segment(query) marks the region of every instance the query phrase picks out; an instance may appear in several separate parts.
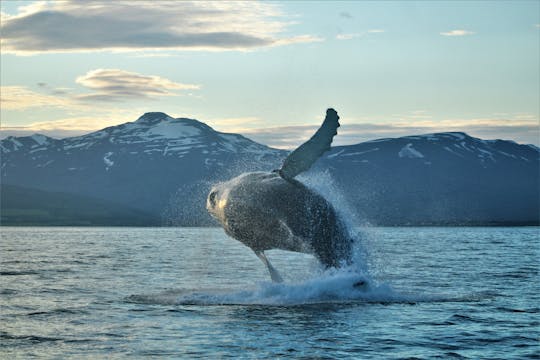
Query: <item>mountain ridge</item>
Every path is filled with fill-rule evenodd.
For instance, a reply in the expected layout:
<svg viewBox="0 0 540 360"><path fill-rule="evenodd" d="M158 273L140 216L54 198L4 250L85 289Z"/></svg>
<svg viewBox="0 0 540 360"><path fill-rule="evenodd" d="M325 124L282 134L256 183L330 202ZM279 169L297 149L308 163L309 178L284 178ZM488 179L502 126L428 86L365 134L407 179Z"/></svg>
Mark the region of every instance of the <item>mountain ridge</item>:
<svg viewBox="0 0 540 360"><path fill-rule="evenodd" d="M247 171L270 171L279 167L289 151L271 148L238 134L220 132L195 119L171 117L161 112L144 113L135 121L108 127L82 136L57 139L38 134L22 137L8 137L0 142L2 158L1 175L2 184L14 185L52 192L62 192L115 202L124 206L161 217L165 225L212 225L204 207L206 194L210 185ZM463 132L443 132L392 138L376 139L351 145L337 146L325 153L305 176L317 177L320 172L327 172L348 198L351 205L363 220L380 225L436 224L538 223L538 169L540 150L533 145L525 145L506 140L484 140L470 136Z"/></svg>
<svg viewBox="0 0 540 360"><path fill-rule="evenodd" d="M99 130L93 131L83 135L71 136L60 138L54 138L37 132L31 135L19 136L8 136L0 140L1 143L5 140L13 140L31 138L38 144L45 141L58 141L81 138L129 124L137 123L151 125L163 120L184 121L192 122L212 131L223 134L229 134L238 136L254 141L241 134L222 132L215 130L205 123L196 119L180 117L181 118L174 118L163 112L147 112L140 116L137 120L116 125L109 126ZM533 144L522 144L510 139L491 139L487 140L474 137L463 131L451 131L447 132L423 133L422 134L401 136L400 137L378 138L358 143L339 146L353 146L363 143L378 142L393 139L423 137L435 135L454 134L481 140L485 142L493 142L502 141L511 142L520 145L528 146L536 150L540 151L540 147ZM258 144L271 148L270 146L259 143Z"/></svg>

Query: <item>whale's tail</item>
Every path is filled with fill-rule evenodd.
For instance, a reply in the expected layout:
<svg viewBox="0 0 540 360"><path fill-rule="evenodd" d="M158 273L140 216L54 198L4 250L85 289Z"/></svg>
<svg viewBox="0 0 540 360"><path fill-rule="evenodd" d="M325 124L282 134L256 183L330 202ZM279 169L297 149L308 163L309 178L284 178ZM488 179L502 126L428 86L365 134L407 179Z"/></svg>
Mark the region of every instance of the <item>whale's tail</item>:
<svg viewBox="0 0 540 360"><path fill-rule="evenodd" d="M331 108L327 110L325 119L321 126L311 138L296 149L285 159L281 169L277 170L280 176L287 180L291 180L296 176L301 173L308 170L323 153L329 150L334 136L337 134L337 129L340 125L338 121L339 117L337 113L334 109Z"/></svg>

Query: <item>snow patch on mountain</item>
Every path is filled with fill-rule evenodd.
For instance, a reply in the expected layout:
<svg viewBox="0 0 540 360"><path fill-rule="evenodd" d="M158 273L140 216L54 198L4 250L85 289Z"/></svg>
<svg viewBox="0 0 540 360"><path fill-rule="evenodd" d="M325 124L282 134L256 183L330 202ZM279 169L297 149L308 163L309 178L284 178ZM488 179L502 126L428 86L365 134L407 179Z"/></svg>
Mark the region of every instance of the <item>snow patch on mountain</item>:
<svg viewBox="0 0 540 360"><path fill-rule="evenodd" d="M49 138L43 135L39 134L35 134L31 136L32 140L33 140L38 144L34 146L45 145L49 143L48 138L49 140Z"/></svg>
<svg viewBox="0 0 540 360"><path fill-rule="evenodd" d="M344 149L341 150L336 153L332 154L331 154L326 157L329 159L334 158L338 156L344 152L346 150Z"/></svg>
<svg viewBox="0 0 540 360"><path fill-rule="evenodd" d="M380 149L378 148L375 148L364 151L358 152L345 153L341 155L342 157L347 156L354 156L361 155L372 152L377 151Z"/></svg>
<svg viewBox="0 0 540 360"><path fill-rule="evenodd" d="M54 162L54 160L50 160L42 164L38 164L36 167L47 167L49 165Z"/></svg>
<svg viewBox="0 0 540 360"><path fill-rule="evenodd" d="M81 143L75 143L68 145L64 145L63 149L66 150L74 149L83 147L87 146L91 144L90 142L83 142Z"/></svg>
<svg viewBox="0 0 540 360"><path fill-rule="evenodd" d="M442 133L442 134L451 136L459 139L460 140L464 140L466 136L464 133L458 132L445 132L447 133Z"/></svg>
<svg viewBox="0 0 540 360"><path fill-rule="evenodd" d="M503 151L497 151L501 154L505 156L510 157L516 159L516 156L512 154L507 153Z"/></svg>
<svg viewBox="0 0 540 360"><path fill-rule="evenodd" d="M384 142L394 140L391 138L380 138L382 139L369 140L371 141L366 141L366 143L380 142Z"/></svg>
<svg viewBox="0 0 540 360"><path fill-rule="evenodd" d="M461 141L463 142L460 142L460 145L466 150L470 152L474 152L474 146L471 145L470 149L469 147L468 147L466 142L465 141Z"/></svg>
<svg viewBox="0 0 540 360"><path fill-rule="evenodd" d="M113 152L108 152L104 155L103 160L106 166L106 170L108 171L110 167L111 167L115 164L114 163L111 159L110 161L110 156L114 155L113 154Z"/></svg>
<svg viewBox="0 0 540 360"><path fill-rule="evenodd" d="M477 156L482 159L482 160L487 159L491 160L492 162L496 162L492 152L479 148L476 149L481 153Z"/></svg>
<svg viewBox="0 0 540 360"><path fill-rule="evenodd" d="M9 147L11 147L11 149L5 146L2 146L2 150L7 153L11 152L12 151L17 151L18 149L23 147L23 144L20 142L15 138L11 136L10 136L5 139L5 140L1 141L7 146L9 141Z"/></svg>
<svg viewBox="0 0 540 360"><path fill-rule="evenodd" d="M424 158L424 155L415 149L413 147L413 143L409 143L399 151L398 156L401 158Z"/></svg>
<svg viewBox="0 0 540 360"><path fill-rule="evenodd" d="M438 135L433 133L431 134L425 134L420 137L422 137L430 141L438 141L442 140L437 136Z"/></svg>
<svg viewBox="0 0 540 360"><path fill-rule="evenodd" d="M37 147L39 145L35 145L36 147L37 148L34 148L27 153L32 154L38 152L43 151L47 149L45 146L41 147Z"/></svg>
<svg viewBox="0 0 540 360"><path fill-rule="evenodd" d="M169 139L176 139L180 137L191 137L200 135L201 131L193 126L186 125L180 122L174 121L163 121L150 128L147 132L148 135L153 135L158 136Z"/></svg>

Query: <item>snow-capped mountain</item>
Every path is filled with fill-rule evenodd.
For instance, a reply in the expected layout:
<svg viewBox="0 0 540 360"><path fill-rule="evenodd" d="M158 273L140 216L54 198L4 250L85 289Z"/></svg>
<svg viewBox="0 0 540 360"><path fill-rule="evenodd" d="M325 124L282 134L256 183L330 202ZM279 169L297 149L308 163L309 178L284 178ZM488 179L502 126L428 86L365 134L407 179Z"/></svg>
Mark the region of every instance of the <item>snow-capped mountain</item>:
<svg viewBox="0 0 540 360"><path fill-rule="evenodd" d="M136 121L110 127L82 136L57 140L41 135L25 137L9 137L1 141L2 162L1 169L2 183L55 192L63 192L94 197L157 214L173 209L171 216L182 216L195 214L189 207L195 206L200 212L204 210L204 202L198 204L193 200L195 195L204 196L210 182L225 179L239 172L254 170L269 170L278 166L286 152L270 148L252 141L240 135L221 133L196 120L183 118L175 119L163 113L145 113ZM191 219L188 223L199 223L199 219Z"/></svg>
<svg viewBox="0 0 540 360"><path fill-rule="evenodd" d="M72 194L104 200L161 217L166 224L199 225L212 223L205 210L205 198L211 184L247 171L276 169L288 152L267 147L236 134L219 133L198 120L181 118L175 119L163 113L147 113L135 121L108 128L82 136L58 140L41 135L25 137L8 137L0 142L2 183L51 192ZM326 185L319 180L327 178L357 216L356 220L385 225L420 224L539 223L539 172L540 150L536 147L503 140L482 140L457 132L374 140L354 145L336 147L324 155L307 174L302 175L302 180L324 192Z"/></svg>
<svg viewBox="0 0 540 360"><path fill-rule="evenodd" d="M538 223L540 216L539 210L540 192L539 172L540 151L536 146L518 144L512 141L478 139L461 132L449 132L370 141L350 146L334 147L317 165L318 172L327 169L346 192L349 201L354 208L358 209L360 218L376 224L457 224L506 223Z"/></svg>
<svg viewBox="0 0 540 360"><path fill-rule="evenodd" d="M26 137L9 137L1 142L0 148L5 159L4 166L10 166L9 161L12 156L21 155L35 163L35 167L47 167L58 159L49 159L51 152L60 152L68 158L73 157L77 162L82 154L93 154L97 151L107 150L100 159L105 170L112 169L114 165L114 158L119 160L123 156L148 156L152 158L159 156L167 158L183 158L187 156L200 155L205 157L205 167L210 167L215 164L222 166L216 159L224 155L232 153L239 154L248 154L258 161L265 161L282 153L282 152L254 142L240 135L223 133L215 131L207 125L196 120L184 118L175 119L163 113L156 112L144 114L136 121L106 128L86 135L58 140L39 134ZM70 168L72 171L85 169L79 166Z"/></svg>

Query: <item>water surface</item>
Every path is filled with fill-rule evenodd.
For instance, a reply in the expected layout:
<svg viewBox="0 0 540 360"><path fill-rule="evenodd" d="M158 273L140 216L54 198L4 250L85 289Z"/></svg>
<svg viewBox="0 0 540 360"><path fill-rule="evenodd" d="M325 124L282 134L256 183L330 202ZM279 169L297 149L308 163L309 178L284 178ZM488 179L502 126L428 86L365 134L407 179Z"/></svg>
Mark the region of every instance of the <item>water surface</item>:
<svg viewBox="0 0 540 360"><path fill-rule="evenodd" d="M323 272L311 256L278 251L270 251L269 258L287 281L282 284L272 284L263 265L250 250L215 228L21 228L1 227L0 303L0 357L116 358L121 357L212 358L414 358L429 359L434 357L484 359L539 358L540 315L539 276L539 228L362 228L369 272L363 275L372 280L366 288L356 289L351 286L359 275L348 271Z"/></svg>

